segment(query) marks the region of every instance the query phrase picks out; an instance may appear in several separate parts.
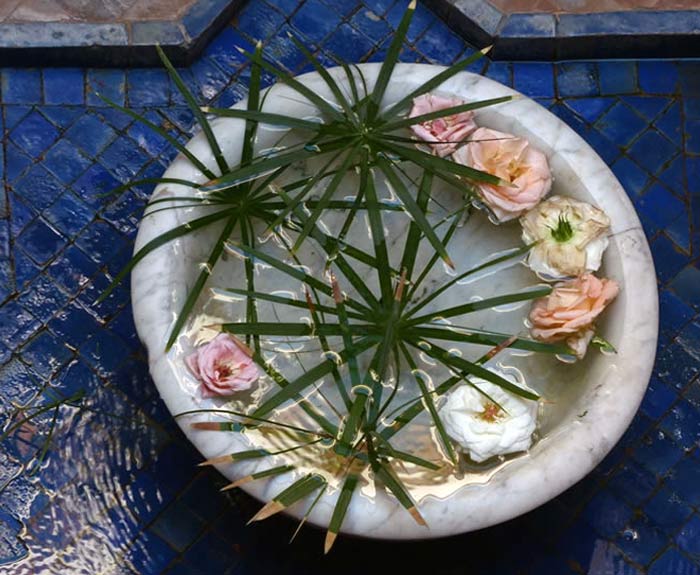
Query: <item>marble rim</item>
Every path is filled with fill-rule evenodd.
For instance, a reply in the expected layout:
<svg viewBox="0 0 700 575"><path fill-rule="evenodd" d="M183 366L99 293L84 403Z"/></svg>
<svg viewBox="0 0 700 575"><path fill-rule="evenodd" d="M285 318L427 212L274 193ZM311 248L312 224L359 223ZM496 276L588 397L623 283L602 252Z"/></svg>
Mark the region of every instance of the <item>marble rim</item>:
<svg viewBox="0 0 700 575"><path fill-rule="evenodd" d="M539 443L526 455L516 459L482 485L466 485L444 500L429 496L422 499L419 506L431 529L418 526L393 498L379 492L374 499L353 498L342 531L349 534L382 539L421 539L441 537L476 530L509 520L541 505L579 481L597 465L621 437L637 411L649 381L655 355L658 326L658 301L655 272L648 244L632 204L608 166L571 128L531 99L520 98L497 112L535 137L552 161L577 164L577 173L596 202L611 216L616 245L620 252L618 276L625 290L615 309L615 316L624 319L624 336L619 343L615 369L584 394L585 419L573 416L561 428ZM178 369L163 349L176 310L183 302L189 278L184 263L188 255L188 245L174 244L149 255L132 273L132 302L137 332L148 350L150 372L168 409L174 414L199 407L179 386ZM518 93L488 78L464 71L441 86L441 90L475 100ZM228 160L239 157L242 121L223 117L212 124ZM222 435L193 430L178 420L185 434L206 458L230 452L232 442L220 439ZM396 67L391 86L407 83L406 91L440 72L444 67L421 64L401 64ZM182 222L177 210L170 210L142 219L135 249L165 229ZM293 481L288 475L244 485L244 491L265 502ZM206 178L179 155L165 173L169 177L182 177L203 182ZM319 526L328 526L337 492L323 497L308 520ZM255 471L255 462L219 466L219 471L232 480ZM196 135L187 146L211 167L216 166L211 155L203 156L207 149L202 134ZM315 71L297 78L319 93L325 93L323 81ZM361 64L370 87L376 78L380 64ZM289 88L275 84L267 101L289 94ZM304 509L294 506L287 512L296 517L303 515ZM162 184L153 193L152 200L163 192ZM245 107L244 101L234 107Z"/></svg>

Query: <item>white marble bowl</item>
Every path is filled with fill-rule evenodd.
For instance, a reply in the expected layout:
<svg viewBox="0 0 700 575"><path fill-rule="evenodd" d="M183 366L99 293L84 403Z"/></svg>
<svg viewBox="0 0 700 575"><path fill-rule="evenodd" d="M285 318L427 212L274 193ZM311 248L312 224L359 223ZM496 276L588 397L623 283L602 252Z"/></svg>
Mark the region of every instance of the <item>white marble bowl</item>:
<svg viewBox="0 0 700 575"><path fill-rule="evenodd" d="M547 155L555 178L554 192L589 200L607 212L612 221L611 244L604 259L604 275L618 280L623 289L606 314L603 333L618 347L616 356L605 356L593 351L569 378L564 371L542 371L555 381L545 381L545 390L555 390L556 399L543 423L542 437L531 450L482 476L471 475L453 484L449 492L424 487L416 497L430 529L418 526L391 496L379 492L373 497L353 497L342 531L375 538L405 539L440 537L474 530L505 521L536 507L561 493L591 471L617 442L633 418L647 386L655 354L658 317L656 278L648 246L637 216L622 187L599 156L566 125L535 102L524 98L500 106L481 110L477 115L478 124L526 137ZM181 360L192 347L192 328L168 354L163 350L174 319L206 253L206 233L173 242L147 257L132 274L132 300L137 331L148 349L151 374L169 410L174 414L212 404L197 398L196 386ZM512 90L487 78L464 72L444 84L439 91L474 101L516 93ZM248 447L239 435L191 430L187 421L180 419L183 430L205 458ZM398 65L386 96L386 102L394 101L443 69L434 65ZM136 247L193 216L190 210L168 210L142 220ZM265 105L267 110L307 116L314 111L289 89L279 85L272 88ZM230 163L240 156L243 122L221 118L212 126ZM282 476L275 479L247 484L244 489L262 501L268 500L292 482L292 476ZM165 173L169 177L205 182L205 177L180 155ZM309 519L319 526L327 526L338 492L326 494ZM213 170L216 166L201 133L191 140L188 147ZM261 465L259 461L219 467L232 480L248 474ZM331 97L318 75L312 72L299 78L316 92ZM191 193L186 187L158 185L152 198ZM516 228L481 226L485 234L510 229L511 246L518 245L518 233ZM371 87L378 71L378 64L361 65ZM215 286L230 280L225 271L218 271L210 281ZM299 518L306 507L294 506L287 511Z"/></svg>

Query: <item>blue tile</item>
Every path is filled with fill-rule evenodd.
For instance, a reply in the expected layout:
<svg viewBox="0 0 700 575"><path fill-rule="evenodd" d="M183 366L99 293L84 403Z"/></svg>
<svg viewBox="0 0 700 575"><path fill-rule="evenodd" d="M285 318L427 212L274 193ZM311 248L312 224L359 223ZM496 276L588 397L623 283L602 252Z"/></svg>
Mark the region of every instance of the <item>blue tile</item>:
<svg viewBox="0 0 700 575"><path fill-rule="evenodd" d="M243 32L248 38L254 42L259 40L264 41L275 33L278 28L284 23L284 16L278 12L272 9L269 5L264 2L251 2L244 5L237 18L237 29ZM332 18L337 18L337 14L332 14Z"/></svg>
<svg viewBox="0 0 700 575"><path fill-rule="evenodd" d="M652 221L658 229L664 229L682 214L686 213L686 207L683 201L682 201L660 184L656 183L651 186L635 203L636 207L642 215Z"/></svg>
<svg viewBox="0 0 700 575"><path fill-rule="evenodd" d="M691 355L679 344L675 342L664 346L657 353L657 361L655 367L655 372L667 383L674 386L676 389L681 390L700 372L700 364L697 360L694 353Z"/></svg>
<svg viewBox="0 0 700 575"><path fill-rule="evenodd" d="M46 263L55 256L60 249L64 246L67 240L43 220L39 217L27 226L17 240L18 245L38 264L42 265Z"/></svg>
<svg viewBox="0 0 700 575"><path fill-rule="evenodd" d="M672 94L677 91L679 84L679 78L678 69L675 63L668 61L655 61L651 60L645 61L643 60L638 63L638 71L640 88L643 92L655 94Z"/></svg>
<svg viewBox="0 0 700 575"><path fill-rule="evenodd" d="M608 487L621 499L633 506L637 506L649 496L656 485L657 481L655 477L648 471L632 460L628 460L622 466L619 471L612 476L608 483Z"/></svg>
<svg viewBox="0 0 700 575"><path fill-rule="evenodd" d="M231 77L214 64L205 60L201 60L191 65L190 70L198 87L194 97L203 103L207 103L216 97L229 81Z"/></svg>
<svg viewBox="0 0 700 575"><path fill-rule="evenodd" d="M184 550L201 534L205 527L205 522L198 517L179 500L172 503L156 520L151 527L151 530L168 543L171 547L180 552Z"/></svg>
<svg viewBox="0 0 700 575"><path fill-rule="evenodd" d="M647 519L642 517L634 520L621 532L615 540L616 545L620 548L627 558L637 564L643 565L647 565L668 546L668 540L666 534L655 525Z"/></svg>
<svg viewBox="0 0 700 575"><path fill-rule="evenodd" d="M583 511L583 516L590 525L600 534L607 537L611 537L615 535L626 526L632 516L632 510L620 500L607 491L600 491L588 504Z"/></svg>
<svg viewBox="0 0 700 575"><path fill-rule="evenodd" d="M167 106L170 99L170 81L167 72L162 69L133 69L128 71L127 76L128 98L129 107Z"/></svg>
<svg viewBox="0 0 700 575"><path fill-rule="evenodd" d="M366 9L361 9L354 14L350 21L351 25L360 30L370 38L376 42L380 42L391 33L391 28L385 20L370 10ZM444 33L445 43L453 46L453 48L461 52L463 45L463 41L458 37L451 33L450 29L443 26L438 29L435 24L425 36L431 39L430 45L434 47L434 38L441 38ZM458 53L455 53L452 57L456 57Z"/></svg>
<svg viewBox="0 0 700 575"><path fill-rule="evenodd" d="M13 186L15 193L25 202L37 210L42 210L52 204L59 195L63 192L64 188L63 184L54 177L41 165L36 165L29 170L26 175L16 182Z"/></svg>
<svg viewBox="0 0 700 575"><path fill-rule="evenodd" d="M55 105L82 105L84 102L84 92L85 88L84 73L82 69L60 68L48 68L43 70L44 100L46 104Z"/></svg>
<svg viewBox="0 0 700 575"><path fill-rule="evenodd" d="M683 556L676 549L670 549L652 564L648 572L649 575L700 575L700 566L692 563L691 561Z"/></svg>
<svg viewBox="0 0 700 575"><path fill-rule="evenodd" d="M71 142L83 150L89 155L94 158L111 142L116 138L116 132L96 116L91 114L85 114L66 132L65 137Z"/></svg>
<svg viewBox="0 0 700 575"><path fill-rule="evenodd" d="M667 108L668 108L671 101L669 98L653 97L648 96L628 96L623 98L623 101L636 111L640 115L650 121L654 121L661 112Z"/></svg>
<svg viewBox="0 0 700 575"><path fill-rule="evenodd" d="M3 103L8 104L37 104L41 102L41 74L39 70L33 69L18 69L4 68L2 75L2 93Z"/></svg>
<svg viewBox="0 0 700 575"><path fill-rule="evenodd" d="M454 34L441 21L436 21L420 38L415 44L416 50L428 59L429 62L442 65L449 65L456 61L464 50L464 42L461 38ZM370 38L377 42L381 40L383 36L381 37L370 35ZM361 27L359 29L366 33L365 28Z"/></svg>
<svg viewBox="0 0 700 575"><path fill-rule="evenodd" d="M656 378L652 377L648 388L642 403L641 408L642 412L652 419L657 419L663 415L670 406L677 398L676 392L671 388Z"/></svg>
<svg viewBox="0 0 700 575"><path fill-rule="evenodd" d="M93 162L83 154L72 144L65 140L61 139L46 153L43 165L64 183L68 184L72 182L84 172Z"/></svg>
<svg viewBox="0 0 700 575"><path fill-rule="evenodd" d="M56 140L59 134L58 130L42 116L37 112L32 112L27 116L10 132L10 137L15 144L31 157L36 158Z"/></svg>
<svg viewBox="0 0 700 575"><path fill-rule="evenodd" d="M0 367L0 378L4 381L12 381L12 386L0 386L0 397L6 405L13 403L17 405L24 405L36 395L40 388L40 384L35 375L31 373L30 369L18 359L14 358ZM0 310L0 316L4 316L4 310ZM17 342L11 341L12 346Z"/></svg>
<svg viewBox="0 0 700 575"><path fill-rule="evenodd" d="M15 248L14 253L14 266L16 286L16 290L23 290L41 271L39 267L23 250Z"/></svg>
<svg viewBox="0 0 700 575"><path fill-rule="evenodd" d="M341 24L324 44L324 49L337 56L350 62L358 62L362 60L363 56L367 55L374 45L372 41L354 28L346 24Z"/></svg>
<svg viewBox="0 0 700 575"><path fill-rule="evenodd" d="M667 533L673 533L677 532L679 528L692 513L691 508L675 493L664 485L646 504L642 511L663 530Z"/></svg>
<svg viewBox="0 0 700 575"><path fill-rule="evenodd" d="M661 290L659 295L660 305L660 326L661 332L669 338L673 338L684 325L693 317L695 313L693 309L668 290Z"/></svg>
<svg viewBox="0 0 700 575"><path fill-rule="evenodd" d="M696 97L694 98L685 98L683 101L683 108L686 119L700 119L700 98Z"/></svg>
<svg viewBox="0 0 700 575"><path fill-rule="evenodd" d="M655 120L654 124L656 128L677 145L680 146L682 142L681 107L677 101L661 116Z"/></svg>
<svg viewBox="0 0 700 575"><path fill-rule="evenodd" d="M115 69L91 69L87 71L87 101L88 105L99 106L104 106L105 102L98 96L101 95L115 103L121 105L125 105L125 75L124 71Z"/></svg>
<svg viewBox="0 0 700 575"><path fill-rule="evenodd" d="M254 45L241 36L240 32L232 27L228 26L212 40L206 48L204 52L204 57L211 61L215 62L222 70L229 73L233 73L241 69L241 67L250 61L236 48L241 48L250 52L254 49Z"/></svg>
<svg viewBox="0 0 700 575"><path fill-rule="evenodd" d="M359 0L321 0L327 5L331 7L343 16L349 16L354 13L360 4ZM298 2L294 0L277 0L275 5L284 4L293 4L295 7L298 6ZM380 0L376 3L376 7L386 6L387 0ZM377 13L382 14L386 12L386 8L377 12ZM286 13L290 13L292 11L287 8ZM369 5L366 2L365 5Z"/></svg>
<svg viewBox="0 0 700 575"><path fill-rule="evenodd" d="M14 181L17 177L21 176L33 162L31 158L23 151L21 150L10 141L6 141L5 146L5 175L8 182Z"/></svg>
<svg viewBox="0 0 700 575"><path fill-rule="evenodd" d="M67 306L54 315L48 325L49 329L73 347L78 348L90 337L99 330L102 329L101 324L81 306L75 302ZM67 379L65 383L60 383L64 387L69 387L80 380ZM70 394L78 390L76 389L65 393Z"/></svg>
<svg viewBox="0 0 700 575"><path fill-rule="evenodd" d="M103 166L107 167L117 178L120 182L125 183L133 179L146 162L148 157L144 151L131 139L123 137L116 140L105 149L99 159Z"/></svg>
<svg viewBox="0 0 700 575"><path fill-rule="evenodd" d="M637 91L637 77L636 62L630 61L611 61L607 62L600 62L597 64L601 94L616 94L633 93Z"/></svg>
<svg viewBox="0 0 700 575"><path fill-rule="evenodd" d="M590 96L597 95L599 91L597 83L597 74L594 64L582 62L571 62L556 64L557 85L557 89L559 97L584 96Z"/></svg>
<svg viewBox="0 0 700 575"><path fill-rule="evenodd" d="M76 294L80 289L84 288L97 271L98 265L85 255L78 247L73 244L67 247L65 251L49 266L48 272L56 281L61 286L71 295Z"/></svg>
<svg viewBox="0 0 700 575"><path fill-rule="evenodd" d="M607 97L595 97L591 98L583 98L569 99L564 102L570 108L578 115L588 122L593 123L597 121L603 113L607 111L615 102L615 99Z"/></svg>
<svg viewBox="0 0 700 575"><path fill-rule="evenodd" d="M0 339L5 344L13 348L17 346L24 341L39 328L39 321L28 311L15 300L11 300L0 307Z"/></svg>
<svg viewBox="0 0 700 575"><path fill-rule="evenodd" d="M647 128L647 122L623 103L617 103L596 123L596 127L609 138L620 146L625 146L642 133Z"/></svg>
<svg viewBox="0 0 700 575"><path fill-rule="evenodd" d="M513 68L511 63L494 61L488 61L488 67L486 71L486 76L511 88L513 84Z"/></svg>
<svg viewBox="0 0 700 575"><path fill-rule="evenodd" d="M210 530L192 546L185 552L185 558L197 564L201 564L206 565L209 573L223 573L232 568L240 560L240 556L233 545Z"/></svg>
<svg viewBox="0 0 700 575"><path fill-rule="evenodd" d="M60 129L65 129L72 125L73 123L83 112L82 106L44 106L37 108L43 116L47 118L50 122Z"/></svg>
<svg viewBox="0 0 700 575"><path fill-rule="evenodd" d="M696 514L686 523L676 537L676 542L680 548L696 561L700 561L700 516Z"/></svg>
<svg viewBox="0 0 700 575"><path fill-rule="evenodd" d="M62 195L48 208L43 212L43 216L60 232L69 237L76 235L90 223L95 216L95 211L68 190Z"/></svg>
<svg viewBox="0 0 700 575"><path fill-rule="evenodd" d="M683 193L685 186L685 181L684 166L686 158L680 155L671 161L670 165L660 173L656 174L658 178L672 190L678 193Z"/></svg>
<svg viewBox="0 0 700 575"><path fill-rule="evenodd" d="M130 349L124 343L120 338L105 330L98 332L82 345L80 349L81 356L86 360L101 377L109 378L113 377L121 364L126 360L130 353Z"/></svg>
<svg viewBox="0 0 700 575"><path fill-rule="evenodd" d="M691 450L692 448L700 445L700 413L693 405L683 400L676 404L661 422L660 427L678 444L686 450Z"/></svg>
<svg viewBox="0 0 700 575"><path fill-rule="evenodd" d="M682 460L673 468L672 472L667 481L667 485L680 496L682 500L692 505L697 506L700 502L700 461L695 457L687 457Z"/></svg>
<svg viewBox="0 0 700 575"><path fill-rule="evenodd" d="M22 358L40 378L48 380L51 376L68 363L74 353L65 345L61 342L50 331L44 330L24 345L21 351Z"/></svg>
<svg viewBox="0 0 700 575"><path fill-rule="evenodd" d="M672 288L679 297L686 303L692 306L696 309L700 309L700 292L697 288L700 283L700 269L693 266L688 266L677 275L671 284Z"/></svg>
<svg viewBox="0 0 700 575"><path fill-rule="evenodd" d="M673 143L655 130L650 129L643 134L633 145L629 151L629 153L635 161L653 173L658 171L674 157L679 151Z"/></svg>
<svg viewBox="0 0 700 575"><path fill-rule="evenodd" d="M176 552L154 533L149 530L141 533L130 547L125 556L126 561L139 573L159 573L164 570L176 555Z"/></svg>
<svg viewBox="0 0 700 575"><path fill-rule="evenodd" d="M636 164L626 157L622 157L612 165L612 170L624 188L628 195L632 196L641 194L642 190L647 186L650 177Z"/></svg>
<svg viewBox="0 0 700 575"><path fill-rule="evenodd" d="M140 147L147 151L151 156L157 156L172 145L162 136L145 124L141 122L136 122L128 128L128 135L136 141ZM166 128L164 118L154 111L150 111L144 115L147 120L162 128Z"/></svg>
<svg viewBox="0 0 700 575"><path fill-rule="evenodd" d="M542 97L549 98L554 96L554 65L546 63L516 63L512 64L513 70L513 87L517 90L530 97Z"/></svg>
<svg viewBox="0 0 700 575"><path fill-rule="evenodd" d="M43 322L47 322L68 300L68 295L54 284L46 274L42 274L19 296L18 300L24 309L28 311Z"/></svg>
<svg viewBox="0 0 700 575"><path fill-rule="evenodd" d="M655 432L651 431L634 449L633 456L636 461L640 463L650 471L655 474L661 476L668 474L671 469L683 456L683 451L662 432Z"/></svg>
<svg viewBox="0 0 700 575"><path fill-rule="evenodd" d="M422 34L426 31L431 24L437 20L431 11L427 9L424 5L419 3L416 8L412 18L410 26L406 35L406 39L412 43ZM386 18L390 25L395 29L398 27L407 9L408 3L403 1L398 1L393 6L386 14Z"/></svg>
<svg viewBox="0 0 700 575"><path fill-rule="evenodd" d="M697 321L686 325L677 337L676 342L690 354L693 355L700 349L700 317Z"/></svg>

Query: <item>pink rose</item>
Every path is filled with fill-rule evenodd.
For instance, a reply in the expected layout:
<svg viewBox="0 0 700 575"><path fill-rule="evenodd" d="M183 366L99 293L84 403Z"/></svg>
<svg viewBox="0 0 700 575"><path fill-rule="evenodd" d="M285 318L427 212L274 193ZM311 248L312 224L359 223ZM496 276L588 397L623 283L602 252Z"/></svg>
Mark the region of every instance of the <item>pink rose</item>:
<svg viewBox="0 0 700 575"><path fill-rule="evenodd" d="M411 130L421 139L428 143L433 144L433 150L438 156L443 157L453 153L459 144L472 132L477 128L473 120L473 112L467 111L427 121L411 126ZM428 94L417 97L413 101L413 106L408 116L411 118L461 105L464 101L454 98L449 98Z"/></svg>
<svg viewBox="0 0 700 575"><path fill-rule="evenodd" d="M563 341L573 349L578 357L582 358L585 353L587 345L594 333L593 322L617 295L620 287L614 280L600 279L591 274L586 274L575 279L556 284L549 295L535 301L529 315L531 324L530 333L536 339L547 342Z"/></svg>
<svg viewBox="0 0 700 575"><path fill-rule="evenodd" d="M186 358L186 364L190 370L202 384L202 393L203 397L226 396L231 395L236 392L249 389L259 377L259 370L256 364L236 340L227 334L221 333L208 343L200 347L193 353Z"/></svg>
<svg viewBox="0 0 700 575"><path fill-rule="evenodd" d="M551 173L545 155L531 146L527 139L485 128L480 128L471 134L470 142L455 151L453 157L455 161L498 177L505 182L509 182L511 186L500 186L483 183L475 184L483 202L488 206L500 222L510 221L536 206L550 190L552 182Z"/></svg>

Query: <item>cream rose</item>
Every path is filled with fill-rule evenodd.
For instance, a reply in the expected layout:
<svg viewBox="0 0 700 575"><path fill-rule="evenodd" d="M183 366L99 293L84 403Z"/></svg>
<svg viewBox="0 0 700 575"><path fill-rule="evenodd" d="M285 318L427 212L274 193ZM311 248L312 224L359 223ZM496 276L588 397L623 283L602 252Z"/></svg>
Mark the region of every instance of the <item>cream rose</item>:
<svg viewBox="0 0 700 575"><path fill-rule="evenodd" d="M531 324L530 333L536 339L547 342L564 341L575 353L579 359L584 357L587 347L594 333L593 323L606 307L618 294L620 286L613 280L597 278L590 273L574 279L556 284L548 296L535 300L529 315Z"/></svg>
<svg viewBox="0 0 700 575"><path fill-rule="evenodd" d="M477 190L483 202L488 206L499 222L509 221L534 208L551 189L552 179L547 160L544 154L530 145L527 139L485 128L479 128L471 134L469 143L456 150L452 158L457 162L498 177L505 182L509 182L511 186L500 186L483 183L476 183Z"/></svg>
<svg viewBox="0 0 700 575"><path fill-rule="evenodd" d="M431 144L434 153L441 157L451 154L466 137L477 128L473 120L473 112L467 111L419 123L411 126L411 130L422 140ZM408 118L412 118L464 104L464 101L454 98L450 98L429 94L425 94L413 99L413 105Z"/></svg>
<svg viewBox="0 0 700 575"><path fill-rule="evenodd" d="M236 392L249 389L259 377L260 373L258 367L252 359L230 335L221 333L208 343L202 346L186 358L186 364L195 377L201 382L203 397L226 396L231 395Z"/></svg>
<svg viewBox="0 0 700 575"><path fill-rule="evenodd" d="M482 462L495 456L524 451L531 446L533 433L536 426L538 402L520 398L485 380L475 379L473 384L494 400L498 405L470 385L461 385L451 392L439 413L448 435L460 445L463 451L469 455L473 461ZM509 376L503 376L522 387L522 383Z"/></svg>
<svg viewBox="0 0 700 575"><path fill-rule="evenodd" d="M534 272L549 279L559 279L578 276L588 272L596 271L600 266L603 253L608 245L607 233L610 227L610 219L603 211L587 203L563 196L555 195L544 201L520 218L523 241L528 244L537 242L529 252L527 263Z"/></svg>

